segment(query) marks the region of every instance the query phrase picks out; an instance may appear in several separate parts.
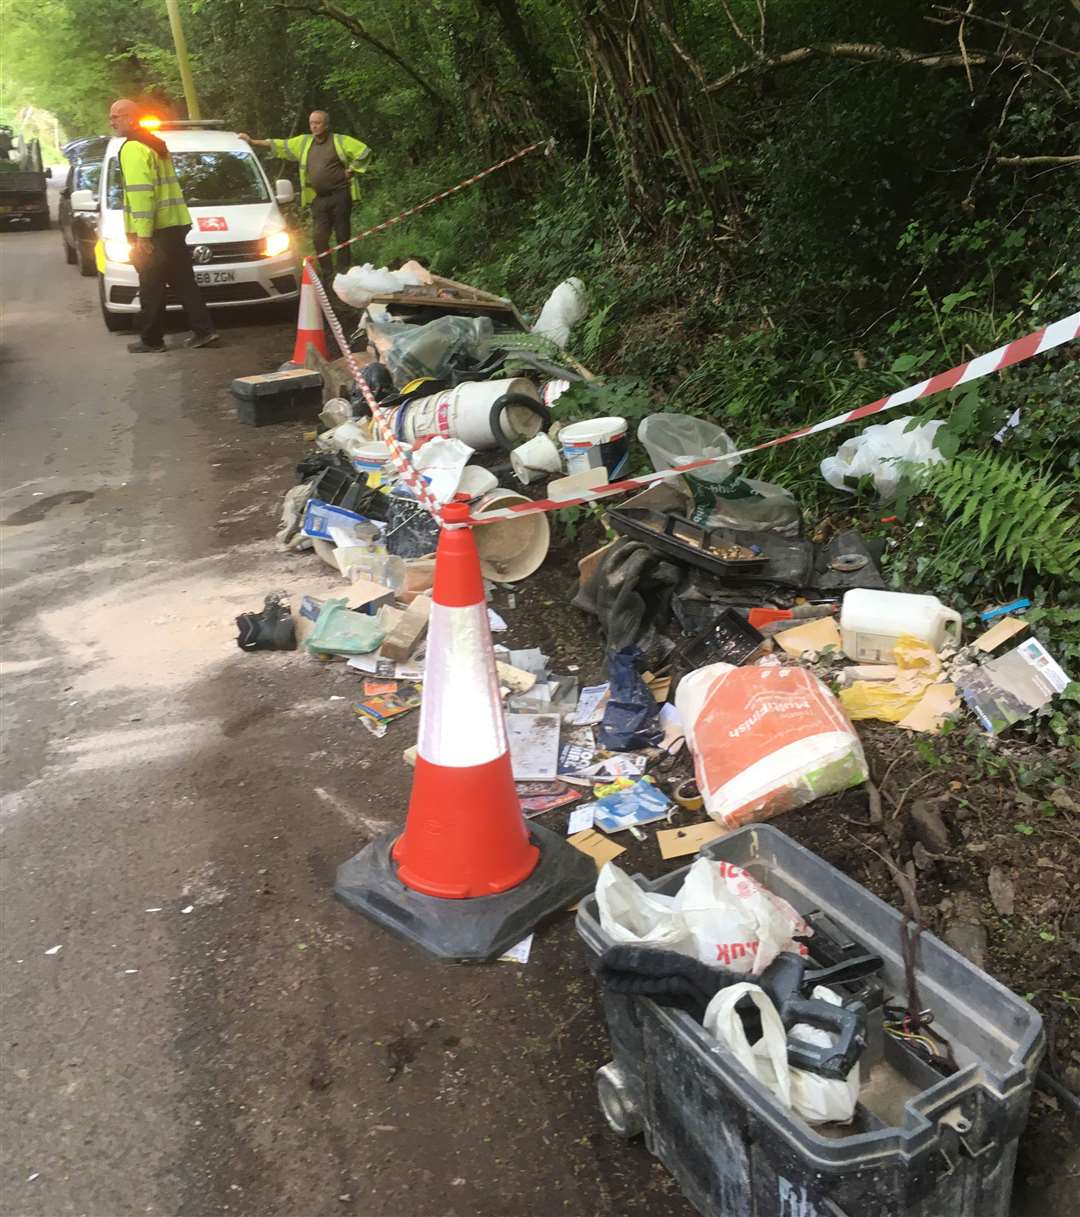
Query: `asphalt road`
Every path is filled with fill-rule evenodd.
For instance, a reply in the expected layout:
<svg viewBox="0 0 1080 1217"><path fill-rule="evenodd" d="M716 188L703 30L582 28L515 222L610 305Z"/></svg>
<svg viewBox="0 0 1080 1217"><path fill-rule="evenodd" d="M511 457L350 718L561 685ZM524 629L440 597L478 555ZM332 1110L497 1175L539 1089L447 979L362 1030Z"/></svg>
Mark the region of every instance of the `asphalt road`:
<svg viewBox="0 0 1080 1217"><path fill-rule="evenodd" d="M65 265L57 231L0 233L4 315L0 360L2 427L3 694L2 927L3 1002L0 1203L2 1217L242 1214L257 1217L615 1214L685 1217L691 1211L644 1149L612 1138L596 1113L592 1073L607 1057L590 981L569 918L539 937L528 967L440 968L363 921L332 899L334 868L377 832L402 821L409 779L400 758L409 730L374 741L350 713L357 675L302 654L242 653L236 648L234 618L276 588L325 595L338 587L313 556L281 556L272 545L278 506L303 448L301 425L253 429L237 424L226 386L234 376L273 368L291 352L291 327L246 314L222 319L222 348L136 357L101 325L95 283Z"/></svg>

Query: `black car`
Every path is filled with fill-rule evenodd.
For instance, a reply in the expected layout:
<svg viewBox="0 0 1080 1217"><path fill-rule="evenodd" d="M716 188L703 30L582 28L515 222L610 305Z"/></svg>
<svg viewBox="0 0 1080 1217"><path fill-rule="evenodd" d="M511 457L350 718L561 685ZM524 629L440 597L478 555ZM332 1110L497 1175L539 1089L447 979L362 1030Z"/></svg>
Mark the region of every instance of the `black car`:
<svg viewBox="0 0 1080 1217"><path fill-rule="evenodd" d="M72 207L72 196L75 191L90 190L96 200L98 196L103 157L109 139L102 137L92 137L66 145L63 151L71 163L64 186L60 194L58 217L66 260L70 264L78 264L81 275L90 277L97 273L94 250L97 237L97 212L96 201L93 210L77 210Z"/></svg>

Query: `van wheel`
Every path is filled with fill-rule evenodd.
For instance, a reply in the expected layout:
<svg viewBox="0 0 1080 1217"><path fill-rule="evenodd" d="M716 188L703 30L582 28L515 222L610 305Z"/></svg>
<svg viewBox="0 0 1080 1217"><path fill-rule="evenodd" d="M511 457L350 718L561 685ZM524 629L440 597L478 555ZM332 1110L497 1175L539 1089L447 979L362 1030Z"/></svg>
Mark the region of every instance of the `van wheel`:
<svg viewBox="0 0 1080 1217"><path fill-rule="evenodd" d="M84 277L94 276L97 272L93 246L80 242L77 247L76 256L70 260L78 262L80 275Z"/></svg>
<svg viewBox="0 0 1080 1217"><path fill-rule="evenodd" d="M131 327L131 317L126 314L111 313L108 309L106 303L104 281L104 276L98 276L99 302L104 323L107 330L112 333L129 331Z"/></svg>
<svg viewBox="0 0 1080 1217"><path fill-rule="evenodd" d="M75 249L64 240L63 243L65 260L68 265L72 265L76 263L77 259L77 254Z"/></svg>

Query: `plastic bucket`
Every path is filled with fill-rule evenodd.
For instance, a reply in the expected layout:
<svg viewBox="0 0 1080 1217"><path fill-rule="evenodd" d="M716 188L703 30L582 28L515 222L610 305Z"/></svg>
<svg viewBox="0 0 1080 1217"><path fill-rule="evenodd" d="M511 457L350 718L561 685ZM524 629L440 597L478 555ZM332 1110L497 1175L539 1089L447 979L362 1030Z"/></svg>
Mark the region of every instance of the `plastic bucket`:
<svg viewBox="0 0 1080 1217"><path fill-rule="evenodd" d="M364 444L355 446L351 451L353 465L356 470L363 474L381 474L389 463L391 459L389 446L383 442L372 441Z"/></svg>
<svg viewBox="0 0 1080 1217"><path fill-rule="evenodd" d="M534 384L524 377L483 382L466 383L445 391L407 403L399 420L401 438L412 442L431 435L459 439L478 451L502 446L491 425L491 412L497 400L507 394L521 395L539 403L540 399ZM500 426L507 435L519 443L532 438L542 429L543 419L525 406L511 405L503 413Z"/></svg>
<svg viewBox="0 0 1080 1217"><path fill-rule="evenodd" d="M559 450L546 433L541 433L511 452L511 464L516 477L521 483L526 485L551 473L561 473L562 465Z"/></svg>
<svg viewBox="0 0 1080 1217"><path fill-rule="evenodd" d="M550 545L550 527L546 514L536 513L510 520L499 520L475 527L473 531L483 575L494 582L515 582L525 578L537 570L546 558ZM512 490L499 489L487 495L474 505L474 513L478 515L492 508L504 508L531 501Z"/></svg>
<svg viewBox="0 0 1080 1217"><path fill-rule="evenodd" d="M568 473L580 473L602 465L606 467L610 480L615 480L625 469L628 458L629 445L626 420L619 417L605 417L578 422L562 428L558 435L565 457Z"/></svg>

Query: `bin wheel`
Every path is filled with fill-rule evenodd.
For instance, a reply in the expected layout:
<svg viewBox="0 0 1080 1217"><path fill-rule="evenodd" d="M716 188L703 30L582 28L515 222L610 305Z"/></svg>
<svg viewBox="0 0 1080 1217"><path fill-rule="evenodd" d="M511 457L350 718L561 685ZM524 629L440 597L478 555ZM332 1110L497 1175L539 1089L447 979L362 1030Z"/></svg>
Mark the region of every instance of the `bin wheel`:
<svg viewBox="0 0 1080 1217"><path fill-rule="evenodd" d="M499 448L507 452L511 451L520 441L507 436L502 427L502 416L507 409L513 406L520 406L529 410L545 423L549 421L550 413L547 407L527 395L515 393L507 393L499 397L493 405L489 417L489 426Z"/></svg>
<svg viewBox="0 0 1080 1217"><path fill-rule="evenodd" d="M599 1106L611 1130L621 1137L629 1139L643 1132L644 1126L639 1108L631 1094L624 1073L614 1061L597 1069L596 1080Z"/></svg>

